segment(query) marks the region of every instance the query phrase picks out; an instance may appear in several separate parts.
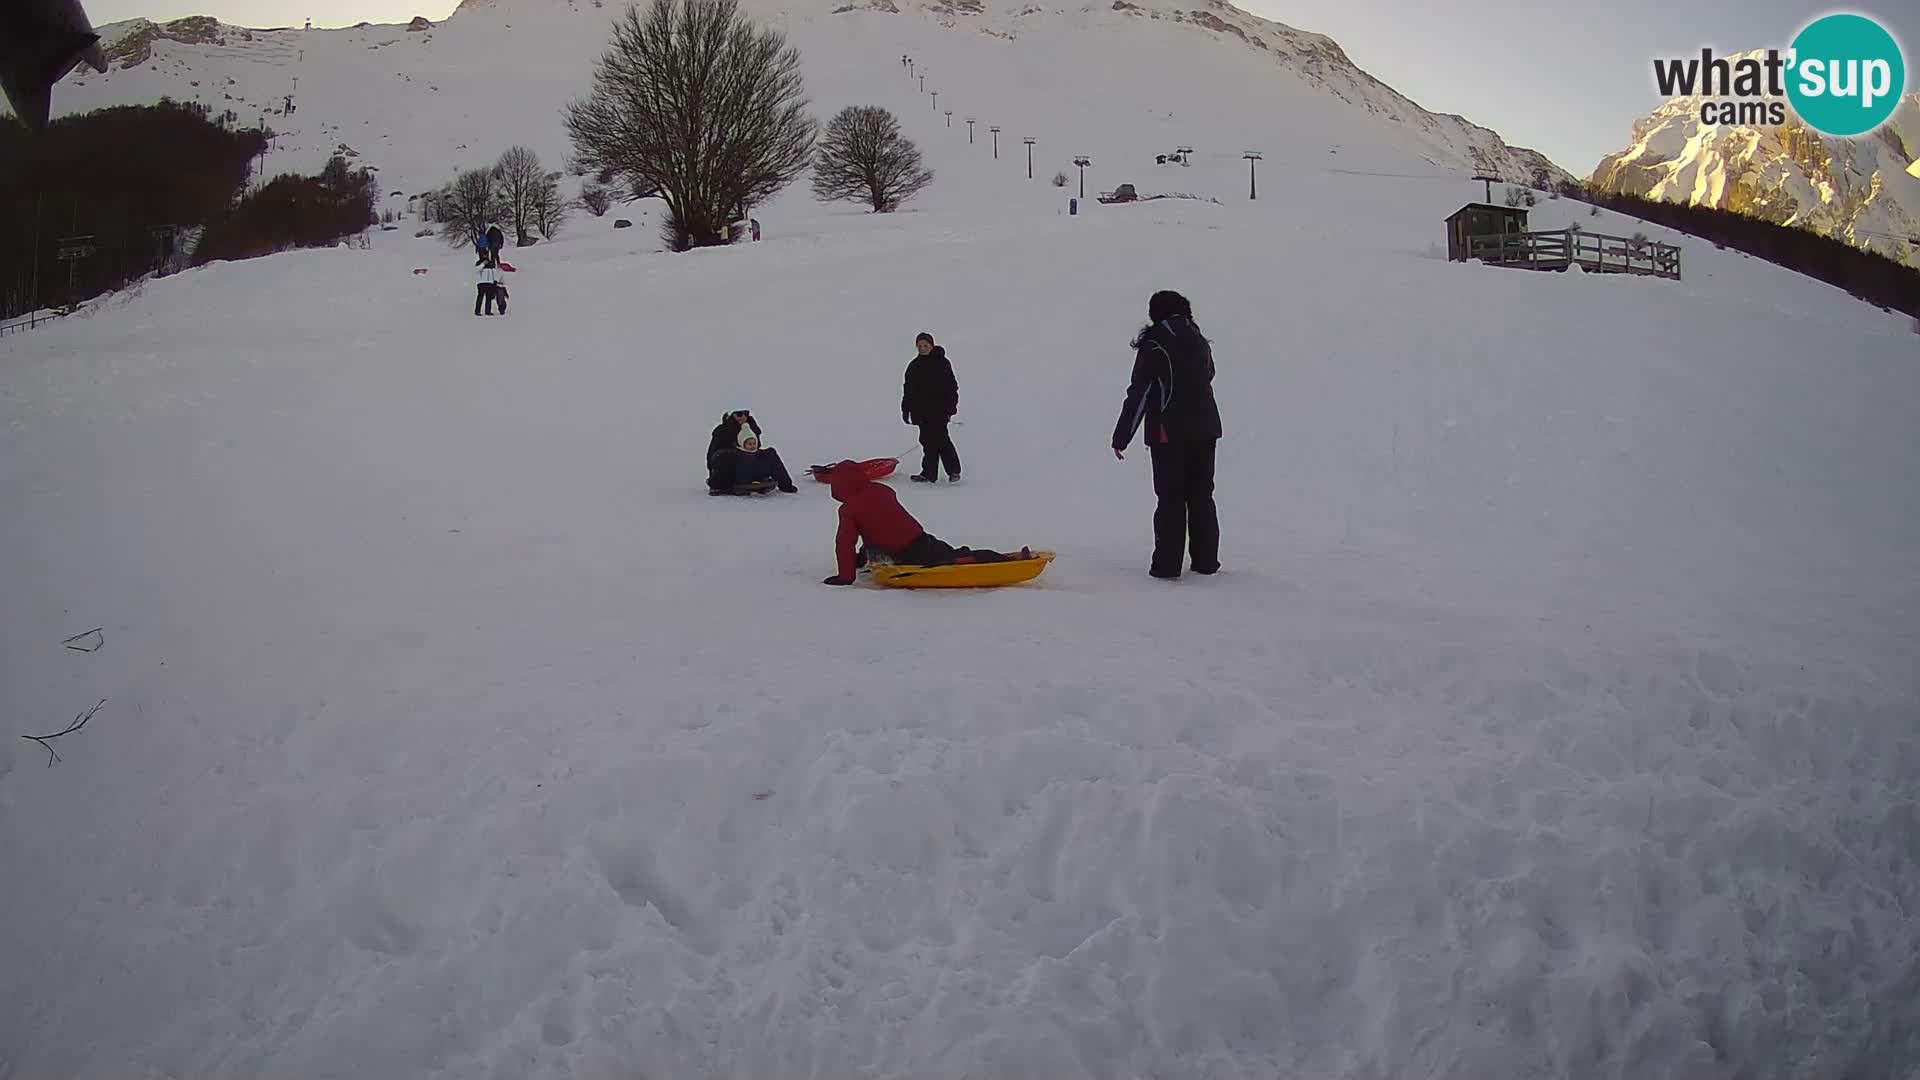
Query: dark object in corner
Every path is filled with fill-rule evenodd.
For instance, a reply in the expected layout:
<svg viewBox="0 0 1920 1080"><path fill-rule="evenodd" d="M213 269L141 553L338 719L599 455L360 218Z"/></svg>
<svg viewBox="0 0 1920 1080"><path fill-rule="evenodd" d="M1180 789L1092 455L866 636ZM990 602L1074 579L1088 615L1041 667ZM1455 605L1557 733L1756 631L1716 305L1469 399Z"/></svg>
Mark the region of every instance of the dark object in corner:
<svg viewBox="0 0 1920 1080"><path fill-rule="evenodd" d="M51 87L82 62L104 73L108 63L79 0L14 0L0 8L0 81L13 110L33 132L44 132L50 116Z"/></svg>

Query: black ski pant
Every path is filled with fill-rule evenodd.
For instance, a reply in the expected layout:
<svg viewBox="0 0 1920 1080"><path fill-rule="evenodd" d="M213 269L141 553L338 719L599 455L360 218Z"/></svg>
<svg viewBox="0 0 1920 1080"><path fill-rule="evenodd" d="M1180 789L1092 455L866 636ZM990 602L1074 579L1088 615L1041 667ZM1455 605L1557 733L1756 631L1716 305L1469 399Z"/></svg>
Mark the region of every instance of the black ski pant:
<svg viewBox="0 0 1920 1080"><path fill-rule="evenodd" d="M955 548L929 533L924 532L900 551L888 553L889 557L898 564L914 566L939 566L963 563L995 563L1009 561L1013 556L994 551L973 549L965 547Z"/></svg>
<svg viewBox="0 0 1920 1080"><path fill-rule="evenodd" d="M1155 545L1150 571L1156 576L1172 577L1180 574L1182 558L1190 546L1191 565L1197 572L1210 573L1219 568L1219 526L1213 494L1217 441L1177 442L1150 445L1155 493L1159 501L1154 517Z"/></svg>
<svg viewBox="0 0 1920 1080"><path fill-rule="evenodd" d="M474 312L476 316L483 314L482 309L483 301L485 305L485 314L492 314L495 300L494 286L482 283L477 285L477 290ZM504 302L502 306L504 311Z"/></svg>
<svg viewBox="0 0 1920 1080"><path fill-rule="evenodd" d="M742 451L731 447L726 447L714 452L709 458L708 488L718 492L728 490L733 486L737 469L745 455Z"/></svg>
<svg viewBox="0 0 1920 1080"><path fill-rule="evenodd" d="M764 448L752 454L729 446L715 452L709 460L708 488L713 491L729 490L736 485L764 479L773 479L783 490L794 487L789 472L774 448Z"/></svg>
<svg viewBox="0 0 1920 1080"><path fill-rule="evenodd" d="M948 431L949 419L944 418L937 420L916 420L923 457L920 475L930 478L936 477L939 466L944 465L949 477L960 475L961 463Z"/></svg>
<svg viewBox="0 0 1920 1080"><path fill-rule="evenodd" d="M734 483L748 483L772 478L782 489L794 487L788 470L774 448L767 447L751 453L738 450L733 478Z"/></svg>

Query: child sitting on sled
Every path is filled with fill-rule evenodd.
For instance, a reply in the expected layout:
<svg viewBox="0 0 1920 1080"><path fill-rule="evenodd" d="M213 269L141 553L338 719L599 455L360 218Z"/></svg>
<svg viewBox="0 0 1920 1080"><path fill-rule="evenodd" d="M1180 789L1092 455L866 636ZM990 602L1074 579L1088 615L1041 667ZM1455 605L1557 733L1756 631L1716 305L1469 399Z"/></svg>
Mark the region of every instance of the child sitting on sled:
<svg viewBox="0 0 1920 1080"><path fill-rule="evenodd" d="M900 504L892 489L871 479L857 463L849 460L835 466L827 478L833 498L841 504L836 542L837 575L823 579L824 584L842 586L853 584L856 572L870 552L902 565L931 566L1000 562L1032 557L1028 548L1016 554L953 547L927 532ZM865 551L856 552L856 541L864 541Z"/></svg>
<svg viewBox="0 0 1920 1080"><path fill-rule="evenodd" d="M707 455L709 493L715 495L725 495L734 491L737 486L757 480L769 479L775 481L783 493L798 492L776 450L760 444L761 428L748 409L736 409L724 415L712 434ZM751 449L746 445L750 435L753 441Z"/></svg>
<svg viewBox="0 0 1920 1080"><path fill-rule="evenodd" d="M735 460L734 485L744 485L770 480L777 484L779 490L785 493L796 493L797 489L776 449L761 446L757 432L742 424L737 433L738 454Z"/></svg>

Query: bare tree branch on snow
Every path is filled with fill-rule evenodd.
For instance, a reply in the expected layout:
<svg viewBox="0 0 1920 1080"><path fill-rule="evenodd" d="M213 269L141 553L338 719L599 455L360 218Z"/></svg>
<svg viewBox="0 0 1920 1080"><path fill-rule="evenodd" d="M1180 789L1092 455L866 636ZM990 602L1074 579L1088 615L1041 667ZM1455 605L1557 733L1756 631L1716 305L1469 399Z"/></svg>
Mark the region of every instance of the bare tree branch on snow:
<svg viewBox="0 0 1920 1080"><path fill-rule="evenodd" d="M102 699L96 705L77 716L73 722L61 731L41 736L26 735L20 736L24 739L37 742L49 753L48 768L61 759L51 744L51 740L81 730L86 724L104 705L106 699Z"/></svg>

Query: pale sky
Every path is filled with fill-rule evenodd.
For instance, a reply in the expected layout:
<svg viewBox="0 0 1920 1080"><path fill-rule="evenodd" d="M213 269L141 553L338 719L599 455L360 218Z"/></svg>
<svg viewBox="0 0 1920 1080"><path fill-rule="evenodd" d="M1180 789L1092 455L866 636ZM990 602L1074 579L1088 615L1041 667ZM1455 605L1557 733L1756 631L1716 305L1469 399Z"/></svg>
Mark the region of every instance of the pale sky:
<svg viewBox="0 0 1920 1080"><path fill-rule="evenodd" d="M1704 46L1723 53L1770 47L1786 48L1797 31L1817 16L1849 10L1876 19L1899 40L1908 71L1908 92L1920 89L1920 1L1874 0L1848 5L1767 0L1543 0L1493 4L1480 0L1441 4L1416 0L1235 0L1253 14L1332 37L1359 66L1432 112L1454 113L1499 132L1509 143L1535 148L1575 175L1588 176L1602 157L1627 146L1633 122L1660 104L1651 68L1654 58L1696 56Z"/></svg>
<svg viewBox="0 0 1920 1080"><path fill-rule="evenodd" d="M1659 104L1650 62L1657 57L1696 55L1703 46L1724 53L1786 44L1805 22L1834 10L1850 10L1876 18L1900 39L1909 71L1908 90L1915 90L1920 55L1920 4L1910 0L1877 0L1841 8L1784 0L1540 0L1495 4L1480 0L1449 4L1421 0L1238 0L1240 6L1262 17L1334 38L1361 67L1429 110L1456 113L1499 132L1508 142L1539 150L1576 175L1588 175L1602 157L1627 145L1632 122ZM419 14L438 21L452 12L458 0L82 0L95 24L139 16L161 21L199 13L242 26L298 26L310 17L317 27L346 26L362 21L402 23Z"/></svg>

